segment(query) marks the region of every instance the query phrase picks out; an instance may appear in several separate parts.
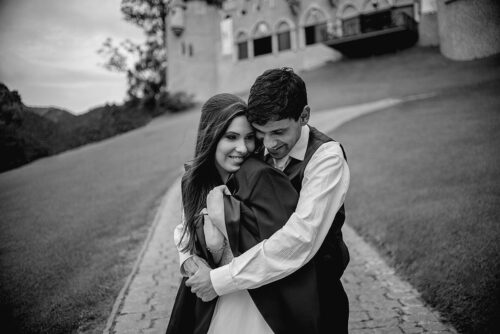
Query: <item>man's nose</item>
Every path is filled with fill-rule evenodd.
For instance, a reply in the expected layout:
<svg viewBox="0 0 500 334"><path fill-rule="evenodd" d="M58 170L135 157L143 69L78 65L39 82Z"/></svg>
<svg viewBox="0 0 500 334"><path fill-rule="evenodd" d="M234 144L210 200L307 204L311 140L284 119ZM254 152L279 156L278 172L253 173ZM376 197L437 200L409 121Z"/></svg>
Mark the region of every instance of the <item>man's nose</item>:
<svg viewBox="0 0 500 334"><path fill-rule="evenodd" d="M263 141L264 146L268 149L273 149L276 145L277 143L275 139L268 135L265 135Z"/></svg>

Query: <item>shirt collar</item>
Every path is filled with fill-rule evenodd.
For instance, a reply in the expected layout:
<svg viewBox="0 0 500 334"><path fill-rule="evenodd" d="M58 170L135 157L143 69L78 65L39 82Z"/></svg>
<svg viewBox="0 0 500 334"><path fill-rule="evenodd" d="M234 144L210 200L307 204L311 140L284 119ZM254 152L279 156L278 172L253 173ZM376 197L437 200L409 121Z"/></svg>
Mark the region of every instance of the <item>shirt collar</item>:
<svg viewBox="0 0 500 334"><path fill-rule="evenodd" d="M306 125L301 127L301 134L298 140L294 146L289 152L289 156L297 160L302 161L304 160L307 149L307 147L309 139L310 130L308 125Z"/></svg>
<svg viewBox="0 0 500 334"><path fill-rule="evenodd" d="M290 151L287 156L286 155L283 159L290 157L291 157L300 161L304 160L307 149L307 147L309 139L310 130L308 125L306 125L301 127L301 134L298 140L294 146ZM269 153L266 147L264 150L264 156L267 156Z"/></svg>

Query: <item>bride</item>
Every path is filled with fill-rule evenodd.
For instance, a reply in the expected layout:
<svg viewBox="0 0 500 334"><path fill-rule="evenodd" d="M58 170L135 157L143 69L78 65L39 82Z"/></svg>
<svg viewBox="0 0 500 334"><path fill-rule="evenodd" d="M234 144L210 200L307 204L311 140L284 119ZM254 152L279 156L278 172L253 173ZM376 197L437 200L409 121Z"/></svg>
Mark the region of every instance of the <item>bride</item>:
<svg viewBox="0 0 500 334"><path fill-rule="evenodd" d="M229 263L233 256L238 256L282 227L297 206L298 194L284 174L255 157L254 152L259 150L253 129L245 117L246 105L239 97L229 94L218 94L209 99L202 107L194 158L182 179L183 221L175 230L174 238L180 253L181 271L184 277L180 285L166 333L239 333L283 333L314 332L317 314L311 304L303 301L316 296L310 283L315 277L308 265L284 279L256 289L240 291L217 298L209 302L203 302L184 285L187 277L195 273L201 261L213 268Z"/></svg>

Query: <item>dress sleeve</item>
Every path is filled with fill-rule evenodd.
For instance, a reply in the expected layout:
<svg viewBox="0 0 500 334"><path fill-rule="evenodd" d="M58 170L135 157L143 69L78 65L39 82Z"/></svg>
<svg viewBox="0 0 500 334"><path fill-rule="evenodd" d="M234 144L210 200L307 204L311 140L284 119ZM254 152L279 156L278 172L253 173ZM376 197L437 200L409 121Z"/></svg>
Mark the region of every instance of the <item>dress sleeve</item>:
<svg viewBox="0 0 500 334"><path fill-rule="evenodd" d="M298 200L298 194L286 176L279 171L269 166L265 166L255 174L250 176L245 175L239 178L238 191L232 196L225 196L224 203L225 219L228 238L233 254L237 256L249 249L263 240L268 238L283 226L294 211Z"/></svg>
<svg viewBox="0 0 500 334"><path fill-rule="evenodd" d="M183 238L185 221L184 210L182 210L181 217L181 223L176 226L174 230L174 242L176 246L178 251L179 259L180 271L183 276L188 276L184 270L183 265L185 261L189 258L193 256L190 252L181 250L187 245L189 238L189 231L187 231Z"/></svg>

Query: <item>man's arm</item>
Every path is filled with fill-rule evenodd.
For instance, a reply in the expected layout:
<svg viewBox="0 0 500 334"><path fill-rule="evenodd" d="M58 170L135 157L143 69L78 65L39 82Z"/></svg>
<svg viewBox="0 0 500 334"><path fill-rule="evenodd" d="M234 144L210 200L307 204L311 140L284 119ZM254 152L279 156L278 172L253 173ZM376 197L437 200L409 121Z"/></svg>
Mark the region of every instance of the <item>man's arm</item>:
<svg viewBox="0 0 500 334"><path fill-rule="evenodd" d="M316 151L306 167L298 204L296 210L292 215L283 228L279 230L268 239L258 244L236 258L229 264L210 271L211 282L218 295L224 295L235 291L256 288L280 279L289 275L305 265L317 252L324 240L339 209L343 204L349 184L350 175L348 167L339 144L335 142L329 142L324 144Z"/></svg>

